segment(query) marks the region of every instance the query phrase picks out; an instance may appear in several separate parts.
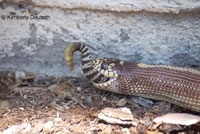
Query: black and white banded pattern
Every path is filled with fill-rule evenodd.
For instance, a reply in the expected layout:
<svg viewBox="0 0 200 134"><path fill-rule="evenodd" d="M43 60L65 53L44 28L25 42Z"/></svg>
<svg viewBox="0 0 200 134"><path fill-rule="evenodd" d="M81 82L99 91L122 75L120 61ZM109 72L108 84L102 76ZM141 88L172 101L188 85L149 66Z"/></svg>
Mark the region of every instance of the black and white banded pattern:
<svg viewBox="0 0 200 134"><path fill-rule="evenodd" d="M95 83L103 82L107 80L107 77L106 77L97 71L93 66L92 60L93 60L90 51L89 53L89 49L82 43L80 43L79 46L79 51L81 52L82 56L82 68L83 72L87 78L91 81Z"/></svg>

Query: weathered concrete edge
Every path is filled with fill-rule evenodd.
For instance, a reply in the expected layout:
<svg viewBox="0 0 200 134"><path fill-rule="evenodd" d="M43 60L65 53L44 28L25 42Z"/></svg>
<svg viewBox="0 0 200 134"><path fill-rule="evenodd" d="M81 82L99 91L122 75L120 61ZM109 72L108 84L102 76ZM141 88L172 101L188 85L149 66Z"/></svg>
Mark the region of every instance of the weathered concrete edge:
<svg viewBox="0 0 200 134"><path fill-rule="evenodd" d="M178 14L188 12L199 12L200 10L200 1L181 0L182 1L175 0L167 1L169 0L164 1L146 0L114 0L116 1L110 0L106 0L102 1L98 0L95 1L91 0L75 0L77 1L71 0L64 1L50 0L40 0L42 1L36 0L29 1L25 0L0 0L0 4L25 4L30 6L47 7L51 8L72 9L77 9L98 10L106 11L119 12L139 12L144 11L148 12L161 13L167 13Z"/></svg>

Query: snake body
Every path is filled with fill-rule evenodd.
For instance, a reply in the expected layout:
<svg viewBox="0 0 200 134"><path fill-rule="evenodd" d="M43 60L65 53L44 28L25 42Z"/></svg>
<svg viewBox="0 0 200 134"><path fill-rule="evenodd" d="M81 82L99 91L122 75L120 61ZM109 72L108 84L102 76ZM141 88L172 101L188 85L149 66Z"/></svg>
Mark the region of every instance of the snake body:
<svg viewBox="0 0 200 134"><path fill-rule="evenodd" d="M140 96L152 99L166 101L193 111L200 112L200 71L189 68L178 67L165 65L152 65L119 60L110 58L92 59L91 55L87 47L82 43L71 43L66 47L65 52L65 59L71 71L73 70L73 57L75 51L80 51L82 55L82 68L83 72L88 79L93 83L95 87L117 93L122 94Z"/></svg>

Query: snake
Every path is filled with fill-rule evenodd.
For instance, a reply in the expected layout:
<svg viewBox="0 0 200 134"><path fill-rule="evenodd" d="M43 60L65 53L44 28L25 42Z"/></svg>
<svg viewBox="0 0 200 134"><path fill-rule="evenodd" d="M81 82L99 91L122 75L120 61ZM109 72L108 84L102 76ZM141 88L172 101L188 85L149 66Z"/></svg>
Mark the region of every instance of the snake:
<svg viewBox="0 0 200 134"><path fill-rule="evenodd" d="M200 112L200 71L196 69L190 68L167 65L157 65L140 63L127 61L111 58L101 58L93 59L90 52L88 48L85 43L79 42L73 42L66 46L65 51L65 60L70 71L73 71L74 67L74 62L73 64L74 56L74 52L79 51L82 57L82 70L84 74L91 82L95 87L101 89L120 94L138 96L155 100L166 101L173 104L195 112Z"/></svg>

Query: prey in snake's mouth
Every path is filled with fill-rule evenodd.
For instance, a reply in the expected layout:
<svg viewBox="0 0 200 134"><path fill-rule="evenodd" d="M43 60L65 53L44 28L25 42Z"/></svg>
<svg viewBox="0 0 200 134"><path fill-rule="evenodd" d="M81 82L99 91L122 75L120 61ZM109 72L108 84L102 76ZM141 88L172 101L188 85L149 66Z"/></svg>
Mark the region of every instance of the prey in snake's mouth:
<svg viewBox="0 0 200 134"><path fill-rule="evenodd" d="M113 83L116 79L117 81L118 74L117 72L113 70L114 63L111 62L115 59L111 59L101 58L103 59L98 59L92 60L92 65L94 69L104 76L104 79L103 79L97 83L93 82L94 85L101 88L105 88L112 84L112 81Z"/></svg>

